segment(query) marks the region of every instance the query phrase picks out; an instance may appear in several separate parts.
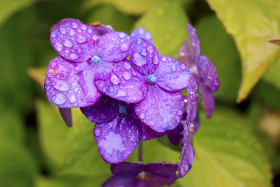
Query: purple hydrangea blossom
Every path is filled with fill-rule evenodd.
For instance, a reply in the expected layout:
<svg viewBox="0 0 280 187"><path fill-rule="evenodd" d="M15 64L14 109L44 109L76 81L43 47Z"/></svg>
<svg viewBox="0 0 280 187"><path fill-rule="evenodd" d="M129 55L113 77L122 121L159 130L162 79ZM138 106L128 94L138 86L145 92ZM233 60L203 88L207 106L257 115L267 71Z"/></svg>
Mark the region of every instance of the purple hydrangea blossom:
<svg viewBox="0 0 280 187"><path fill-rule="evenodd" d="M152 44L153 44L153 42L152 35L147 31L143 28L137 28L139 29L134 29L136 30L132 31L130 35L132 40L135 40L139 38L142 38L146 40Z"/></svg>
<svg viewBox="0 0 280 187"><path fill-rule="evenodd" d="M178 177L177 177L176 173L177 169L177 165L173 164L163 163L155 163L147 164L133 163L123 162L125 163L111 165L111 170L114 175L105 182L102 186L105 187L118 187L123 186L146 187L159 187L165 185L170 185L174 183Z"/></svg>
<svg viewBox="0 0 280 187"><path fill-rule="evenodd" d="M96 123L93 131L99 152L104 160L109 163L119 163L123 161L129 157L136 147L138 141L150 140L162 136L166 134L160 133L154 131L141 122L138 118L135 113L133 104L127 104L108 97L108 96L103 95L98 102L91 106L86 107L82 107L81 110L86 117L91 121Z"/></svg>
<svg viewBox="0 0 280 187"><path fill-rule="evenodd" d="M187 68L186 65L170 57L164 56L160 58L157 49L149 42L141 38L138 38L131 43L129 54L130 61L125 61L118 63L107 78L100 78L95 81L97 88L103 93L118 100L119 100L129 103L135 103L135 110L138 117L147 125L152 129L158 132L164 132L176 128L180 121L184 110L184 99L181 93L179 92L187 87L189 79L192 75Z"/></svg>
<svg viewBox="0 0 280 187"><path fill-rule="evenodd" d="M218 91L220 84L217 75L216 69L209 59L206 56L200 55L200 42L197 36L196 31L190 24L187 24L187 29L189 34L189 38L191 49L191 51L187 41L185 41L179 51L178 55L181 61L187 65L187 66L195 77L198 83L199 89L201 93L203 100L203 104L207 117L210 118L212 114L213 110L215 106L215 102L214 97L212 93Z"/></svg>
<svg viewBox="0 0 280 187"><path fill-rule="evenodd" d="M130 42L130 37L123 32L113 32L111 27L101 26L100 27L88 26L75 19L64 19L57 24L52 28L50 37L51 43L60 56L53 59L50 63L46 72L45 85L44 85L46 94L49 100L60 108L68 108L89 106L97 102L101 95L94 84L94 79L99 76L102 77L109 73L113 67L115 62L119 62L123 60L128 56L128 51Z"/></svg>

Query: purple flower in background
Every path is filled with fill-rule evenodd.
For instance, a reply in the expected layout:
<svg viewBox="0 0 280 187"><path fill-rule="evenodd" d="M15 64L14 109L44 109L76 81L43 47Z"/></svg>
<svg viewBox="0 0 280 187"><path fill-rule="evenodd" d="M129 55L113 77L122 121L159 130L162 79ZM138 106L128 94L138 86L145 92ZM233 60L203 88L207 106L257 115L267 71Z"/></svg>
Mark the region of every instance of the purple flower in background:
<svg viewBox="0 0 280 187"><path fill-rule="evenodd" d="M184 89L188 86L188 82L191 75L185 64L177 61L173 58L165 56L159 58L157 49L149 42L141 38L138 38L131 43L129 53L130 61L124 61L117 64L110 74L108 78L100 78L95 81L96 86L102 93L119 100L129 103L135 103L135 110L138 117L147 125L152 129L158 132L164 132L176 128L180 121L184 110L184 99L180 91Z"/></svg>
<svg viewBox="0 0 280 187"><path fill-rule="evenodd" d="M191 51L189 47L188 42L185 41L179 51L178 55L180 60L187 65L187 66L195 77L197 81L203 100L203 104L207 117L210 118L212 114L213 110L215 106L215 102L214 97L212 93L218 90L220 85L219 80L217 76L216 70L214 66L211 62L206 56L200 55L200 43L195 30L190 24L187 24L188 34L189 32L189 38L191 49Z"/></svg>
<svg viewBox="0 0 280 187"><path fill-rule="evenodd" d="M52 27L50 36L51 44L60 56L53 59L50 63L46 72L45 83L44 87L47 96L50 101L51 102L60 108L68 108L89 106L97 102L101 95L94 84L94 79L99 76L102 77L109 73L113 67L115 62L119 62L123 60L128 56L128 51L131 38L122 32L113 32L111 27L100 25L96 27L92 26L87 26L78 20L72 19L64 19Z"/></svg>
<svg viewBox="0 0 280 187"><path fill-rule="evenodd" d="M160 133L154 131L141 122L138 118L135 113L133 104L127 104L108 97L108 96L103 95L98 102L91 106L85 107L81 107L81 110L86 117L91 121L96 123L93 131L97 144L98 149L102 157L106 162L111 163L119 163L123 161L129 157L136 147L139 140L141 141L153 139L162 136L166 134Z"/></svg>
<svg viewBox="0 0 280 187"><path fill-rule="evenodd" d="M132 40L137 40L135 39L141 38L146 40L152 44L153 44L153 42L152 35L147 31L143 28L137 28L139 29L134 29L136 30L132 31L130 35Z"/></svg>
<svg viewBox="0 0 280 187"><path fill-rule="evenodd" d="M159 187L165 185L170 185L174 183L178 177L177 177L176 173L177 169L177 165L173 164L161 163L155 163L147 164L133 163L123 162L125 163L115 164L111 165L111 170L114 175L105 182L102 186L105 187L118 187L122 186L147 187Z"/></svg>

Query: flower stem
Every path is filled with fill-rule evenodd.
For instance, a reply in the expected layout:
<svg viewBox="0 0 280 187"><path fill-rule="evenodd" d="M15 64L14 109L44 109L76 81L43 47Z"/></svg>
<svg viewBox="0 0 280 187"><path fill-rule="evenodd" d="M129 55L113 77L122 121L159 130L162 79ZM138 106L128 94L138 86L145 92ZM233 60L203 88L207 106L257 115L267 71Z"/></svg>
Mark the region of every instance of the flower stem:
<svg viewBox="0 0 280 187"><path fill-rule="evenodd" d="M143 160L143 146L142 141L137 142L139 143L138 146L138 158L139 162L141 162L142 164Z"/></svg>

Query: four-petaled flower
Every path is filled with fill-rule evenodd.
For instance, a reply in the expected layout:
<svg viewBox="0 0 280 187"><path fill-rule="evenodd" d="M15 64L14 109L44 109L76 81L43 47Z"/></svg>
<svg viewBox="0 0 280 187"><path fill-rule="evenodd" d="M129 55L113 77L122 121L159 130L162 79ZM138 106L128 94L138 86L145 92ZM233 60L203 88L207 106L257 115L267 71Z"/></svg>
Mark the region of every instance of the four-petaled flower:
<svg viewBox="0 0 280 187"><path fill-rule="evenodd" d="M176 173L177 169L177 165L173 164L163 163L155 163L147 164L133 163L123 162L125 163L111 165L111 170L114 175L105 182L102 186L105 187L118 187L122 186L145 187L159 187L165 185L170 185L174 183L178 177L177 177Z"/></svg>

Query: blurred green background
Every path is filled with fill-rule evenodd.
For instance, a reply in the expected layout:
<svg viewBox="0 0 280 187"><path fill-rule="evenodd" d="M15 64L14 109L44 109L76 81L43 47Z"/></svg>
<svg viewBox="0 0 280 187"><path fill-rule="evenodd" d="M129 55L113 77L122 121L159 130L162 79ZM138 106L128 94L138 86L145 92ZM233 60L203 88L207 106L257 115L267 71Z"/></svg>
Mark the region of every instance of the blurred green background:
<svg viewBox="0 0 280 187"><path fill-rule="evenodd" d="M192 23L196 27L201 46L202 54L207 56L216 67L221 84L219 91L215 93L216 108L211 119L206 119L204 112L200 107L201 125L193 141L196 157L191 170L186 177L177 181L173 186L231 186L276 186L280 184L280 71L279 47L267 43L268 39L280 39L280 5L279 0L259 0L229 1L207 0L106 0L0 0L0 187L36 186L40 187L81 186L98 186L111 176L110 168L99 155L92 132L94 124L89 122L77 108L73 110L73 127L69 128L65 125L58 112L57 108L48 102L42 87L44 72L50 60L57 56L49 41L49 28L63 18L75 18L87 23L99 21L104 24L112 25L115 30L130 33L134 28L143 27L152 33L155 45L162 54L177 58L177 53L183 41L187 39L186 22ZM175 163L179 161L180 147L171 146L163 136L159 141L155 140L144 142L144 162L165 161ZM253 86L253 90L244 102L236 104L240 85L249 93ZM127 161L137 161L137 149ZM255 80L247 84L246 79ZM256 57L258 61L250 61Z"/></svg>

